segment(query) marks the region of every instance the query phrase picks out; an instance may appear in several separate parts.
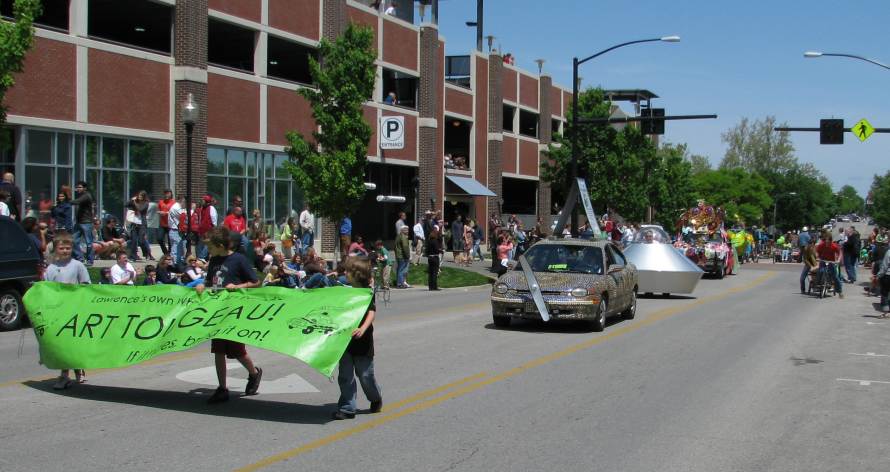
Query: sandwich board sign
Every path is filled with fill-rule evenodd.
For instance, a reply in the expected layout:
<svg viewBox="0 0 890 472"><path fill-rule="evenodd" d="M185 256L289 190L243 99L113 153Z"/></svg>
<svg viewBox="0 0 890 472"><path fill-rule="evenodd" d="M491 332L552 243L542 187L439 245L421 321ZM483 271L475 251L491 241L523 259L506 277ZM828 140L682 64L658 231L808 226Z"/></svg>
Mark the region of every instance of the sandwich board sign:
<svg viewBox="0 0 890 472"><path fill-rule="evenodd" d="M380 136L380 149L403 149L405 145L405 127L404 116L385 116L380 118L379 134Z"/></svg>

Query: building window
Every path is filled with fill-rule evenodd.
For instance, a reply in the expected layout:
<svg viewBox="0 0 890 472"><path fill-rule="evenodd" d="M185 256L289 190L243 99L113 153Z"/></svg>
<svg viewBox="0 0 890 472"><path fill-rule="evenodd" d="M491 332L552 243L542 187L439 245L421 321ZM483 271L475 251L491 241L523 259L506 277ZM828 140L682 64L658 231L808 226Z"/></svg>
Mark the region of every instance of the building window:
<svg viewBox="0 0 890 472"><path fill-rule="evenodd" d="M208 18L208 62L216 65L250 72L254 72L254 58L256 42L256 31L212 18Z"/></svg>
<svg viewBox="0 0 890 472"><path fill-rule="evenodd" d="M267 76L310 85L312 81L309 65L309 57L316 57L315 49L269 35L268 43Z"/></svg>
<svg viewBox="0 0 890 472"><path fill-rule="evenodd" d="M162 197L164 191L169 185L169 144L162 142L111 137L103 137L33 129L26 129L23 137L25 164L24 184L26 216L35 216L48 223L49 212L62 188L73 189L75 181L85 179L96 202L97 213L100 217L115 216L122 221L126 201L136 193L145 189L155 200Z"/></svg>
<svg viewBox="0 0 890 472"><path fill-rule="evenodd" d="M467 88L471 88L471 64L469 55L461 56L446 56L445 61L445 80L453 84Z"/></svg>
<svg viewBox="0 0 890 472"><path fill-rule="evenodd" d="M262 153L244 150L213 147L208 147L207 184L208 193L220 203L220 211L228 211L236 195L242 197L244 204L244 212L249 220L254 210L258 209L267 225L267 231L270 236L280 231L280 227L293 212L302 209L303 197L284 165L288 158L285 154Z"/></svg>
<svg viewBox="0 0 890 472"><path fill-rule="evenodd" d="M13 128L9 127L0 128L0 172L4 173L9 172L15 172L15 159L16 135Z"/></svg>
<svg viewBox="0 0 890 472"><path fill-rule="evenodd" d="M417 93L419 80L418 78L407 74L384 68L382 75L383 79L382 102L394 105L415 109L417 108Z"/></svg>
<svg viewBox="0 0 890 472"><path fill-rule="evenodd" d="M89 36L144 49L170 54L172 49L173 6L145 0L129 0L125 2L118 0L89 0L88 12L88 32Z"/></svg>
<svg viewBox="0 0 890 472"><path fill-rule="evenodd" d="M66 31L69 29L69 4L70 0L41 0L42 9L42 13L34 20L34 24L37 26ZM0 3L0 15L5 18L9 19L13 19L13 8L14 0L2 0Z"/></svg>
<svg viewBox="0 0 890 472"><path fill-rule="evenodd" d="M509 178L502 178L502 188L504 203L501 211L506 214L511 214L532 215L536 214L537 196L538 181Z"/></svg>
<svg viewBox="0 0 890 472"><path fill-rule="evenodd" d="M511 133L515 133L514 122L516 111L516 107L510 106L512 105L503 104L502 127L505 132Z"/></svg>
<svg viewBox="0 0 890 472"><path fill-rule="evenodd" d="M539 114L521 109L519 113L519 134L529 137L538 138Z"/></svg>
<svg viewBox="0 0 890 472"><path fill-rule="evenodd" d="M445 154L444 163L446 169L470 170L470 142L472 123L467 121L449 117L446 117L445 122L444 145Z"/></svg>
<svg viewBox="0 0 890 472"><path fill-rule="evenodd" d="M555 136L562 133L561 132L560 127L562 122L561 121L561 120L556 119L552 119L551 122L551 140Z"/></svg>

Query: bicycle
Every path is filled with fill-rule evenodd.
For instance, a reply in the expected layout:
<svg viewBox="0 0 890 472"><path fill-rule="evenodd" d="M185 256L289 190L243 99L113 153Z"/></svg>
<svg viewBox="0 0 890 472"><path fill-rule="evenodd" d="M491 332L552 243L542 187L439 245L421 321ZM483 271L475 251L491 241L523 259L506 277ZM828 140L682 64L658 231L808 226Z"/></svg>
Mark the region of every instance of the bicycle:
<svg viewBox="0 0 890 472"><path fill-rule="evenodd" d="M810 274L810 280L809 293L824 299L830 292L833 297L837 293L835 285L838 268L837 264L833 261L819 260L819 268L814 272ZM834 273L829 271L835 271Z"/></svg>

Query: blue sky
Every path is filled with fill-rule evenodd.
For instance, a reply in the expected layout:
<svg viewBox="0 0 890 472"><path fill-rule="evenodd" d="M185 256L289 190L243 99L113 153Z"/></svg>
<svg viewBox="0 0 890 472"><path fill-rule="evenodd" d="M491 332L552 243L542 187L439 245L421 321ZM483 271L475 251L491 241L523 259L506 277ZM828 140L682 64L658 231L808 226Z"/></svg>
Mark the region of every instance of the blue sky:
<svg viewBox="0 0 890 472"><path fill-rule="evenodd" d="M570 88L572 56L584 57L624 41L677 34L683 38L681 43L647 43L618 49L582 65L583 84L615 88L647 88L661 97L652 104L666 108L668 114L718 113L719 119L666 122L666 141L689 144L691 152L708 156L715 166L726 152L720 135L746 117L753 119L772 115L791 126L817 127L820 118L844 118L848 127L865 117L876 127L890 127L890 71L861 61L842 58L804 59L804 50L851 53L890 63L890 51L885 47L887 26L890 22L890 4L884 0L841 2L823 0L803 1L696 1L635 0L631 1L567 0L486 0L485 5L485 34L493 34L502 51L514 53L518 67L537 72L536 58L547 59L543 69L554 77L554 82ZM864 196L875 174L888 171L890 134L876 134L863 143L847 132L844 146L820 146L818 133L791 133L797 156L801 162L812 162L829 177L836 189L850 183ZM440 0L440 32L446 39L447 55L465 54L475 47L475 30L463 24L475 18L476 0Z"/></svg>

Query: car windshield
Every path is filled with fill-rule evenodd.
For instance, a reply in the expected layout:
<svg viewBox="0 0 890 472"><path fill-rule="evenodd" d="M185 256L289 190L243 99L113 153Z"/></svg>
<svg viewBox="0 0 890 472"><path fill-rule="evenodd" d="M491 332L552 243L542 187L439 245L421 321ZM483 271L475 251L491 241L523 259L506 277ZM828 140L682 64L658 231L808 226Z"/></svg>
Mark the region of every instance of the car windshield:
<svg viewBox="0 0 890 472"><path fill-rule="evenodd" d="M602 249L597 247L574 245L562 245L545 244L534 246L524 254L533 272L560 272L594 274L603 274L603 264Z"/></svg>
<svg viewBox="0 0 890 472"><path fill-rule="evenodd" d="M636 231L632 243L644 243L648 244L655 243L670 243L671 240L667 233L660 227L644 227L637 232Z"/></svg>

